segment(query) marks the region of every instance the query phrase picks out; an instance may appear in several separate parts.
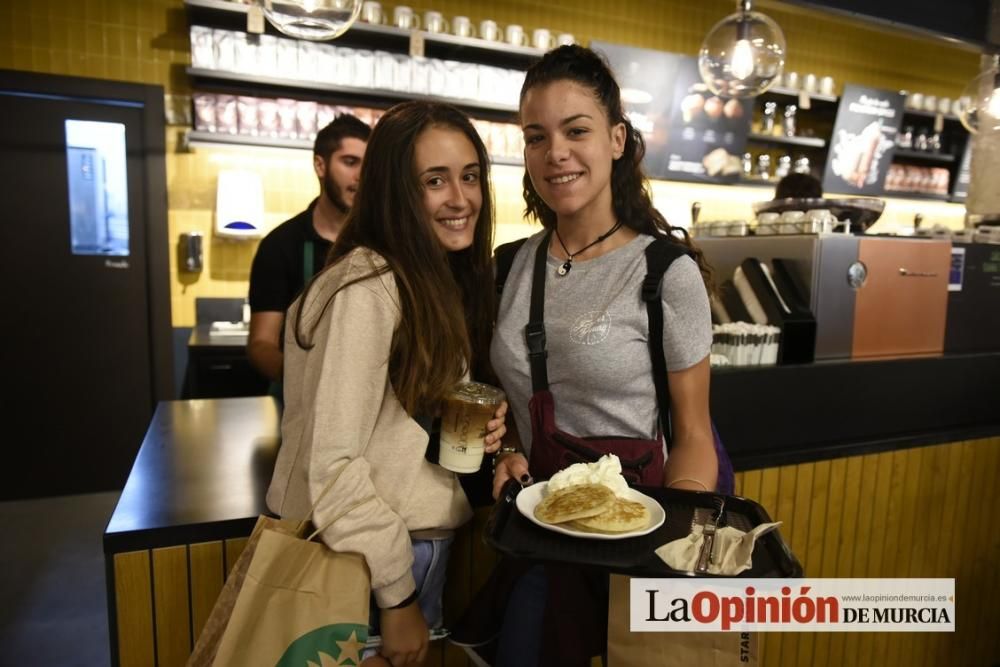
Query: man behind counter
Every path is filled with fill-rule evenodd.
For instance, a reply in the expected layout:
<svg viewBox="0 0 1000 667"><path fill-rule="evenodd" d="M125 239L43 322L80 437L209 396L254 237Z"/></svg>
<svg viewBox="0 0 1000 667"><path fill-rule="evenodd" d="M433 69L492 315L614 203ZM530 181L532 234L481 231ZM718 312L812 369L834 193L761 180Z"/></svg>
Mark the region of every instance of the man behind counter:
<svg viewBox="0 0 1000 667"><path fill-rule="evenodd" d="M342 114L320 131L315 138L313 164L320 187L320 194L304 211L275 228L261 241L251 267L249 294L251 313L247 351L251 364L266 377L276 382L282 380L283 356L281 340L285 312L310 278L323 268L329 250L345 221L356 191L361 165L371 128L353 115Z"/></svg>

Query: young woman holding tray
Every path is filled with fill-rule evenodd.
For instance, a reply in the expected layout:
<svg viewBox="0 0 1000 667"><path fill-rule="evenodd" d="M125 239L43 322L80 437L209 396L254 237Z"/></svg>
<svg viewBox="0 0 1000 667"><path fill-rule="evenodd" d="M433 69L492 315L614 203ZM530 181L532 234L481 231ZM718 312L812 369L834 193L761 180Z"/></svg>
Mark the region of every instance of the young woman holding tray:
<svg viewBox="0 0 1000 667"><path fill-rule="evenodd" d="M509 479L545 479L569 463L610 452L622 458L624 475L635 483L701 491L715 490L719 468L709 411L709 357L712 335L708 290L710 271L684 230L671 227L653 206L641 165L645 149L643 139L624 114L619 87L605 61L591 50L573 44L550 51L528 71L520 96L520 119L524 135L526 172L523 183L527 212L545 228L518 248L504 283L490 356L512 407L524 451L503 453L497 458L494 493ZM583 664L604 650L606 616L606 580L584 577L570 568L527 568L512 589L498 644L496 665ZM650 345L662 346L670 417L661 421ZM646 249L656 242L655 253L668 266L657 284L643 285L651 266ZM662 314L662 340L650 341L650 316L644 297ZM665 458L664 431L670 438L669 457ZM575 627L559 622L570 616Z"/></svg>

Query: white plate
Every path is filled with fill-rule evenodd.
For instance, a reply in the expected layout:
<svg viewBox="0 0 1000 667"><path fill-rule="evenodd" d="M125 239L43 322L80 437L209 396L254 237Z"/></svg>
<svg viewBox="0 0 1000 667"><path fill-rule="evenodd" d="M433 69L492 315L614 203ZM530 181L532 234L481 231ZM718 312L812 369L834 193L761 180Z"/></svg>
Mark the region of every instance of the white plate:
<svg viewBox="0 0 1000 667"><path fill-rule="evenodd" d="M629 538L649 534L661 526L665 520L665 512L662 506L654 499L630 488L627 492L626 499L642 503L649 510L651 518L650 524L645 528L633 531L620 533L597 533L578 531L555 524L548 524L537 519L534 515L534 509L543 500L548 482L540 482L527 487L521 490L516 497L516 505L521 514L540 527L556 532L575 537L603 540L615 540Z"/></svg>

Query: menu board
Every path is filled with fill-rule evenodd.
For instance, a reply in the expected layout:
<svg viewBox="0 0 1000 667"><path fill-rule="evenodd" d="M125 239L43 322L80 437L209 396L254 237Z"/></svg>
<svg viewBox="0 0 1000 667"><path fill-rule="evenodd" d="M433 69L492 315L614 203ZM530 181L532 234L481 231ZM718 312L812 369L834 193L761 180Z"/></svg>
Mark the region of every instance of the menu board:
<svg viewBox="0 0 1000 667"><path fill-rule="evenodd" d="M901 93L848 84L841 99L836 119L823 181L823 190L841 193L864 195L880 195L895 149L895 141L902 118L905 97Z"/></svg>
<svg viewBox="0 0 1000 667"><path fill-rule="evenodd" d="M740 158L744 150L752 112L752 101L715 97L701 80L696 58L677 54L592 41L590 46L605 55L615 74L621 88L626 115L646 141L646 151L643 166L647 176L657 178L715 183L736 182L741 172Z"/></svg>
<svg viewBox="0 0 1000 667"><path fill-rule="evenodd" d="M953 198L957 201L964 202L968 196L968 192L971 176L971 159L973 140L970 136L966 143L962 158L953 189Z"/></svg>

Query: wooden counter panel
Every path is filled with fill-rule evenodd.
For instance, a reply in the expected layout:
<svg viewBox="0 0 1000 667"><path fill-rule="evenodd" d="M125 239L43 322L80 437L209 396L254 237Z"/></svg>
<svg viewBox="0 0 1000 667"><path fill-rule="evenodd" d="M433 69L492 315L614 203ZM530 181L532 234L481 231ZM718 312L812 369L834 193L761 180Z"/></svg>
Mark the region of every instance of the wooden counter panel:
<svg viewBox="0 0 1000 667"><path fill-rule="evenodd" d="M148 550L116 554L114 558L114 585L118 625L117 638L118 665L122 667L147 667L155 663L154 627L152 597L152 586L150 570L150 555Z"/></svg>
<svg viewBox="0 0 1000 667"><path fill-rule="evenodd" d="M156 629L157 667L183 667L191 651L191 623L189 601L189 585L187 551L187 545L152 550L154 603Z"/></svg>
<svg viewBox="0 0 1000 667"><path fill-rule="evenodd" d="M226 573L224 568L223 545L221 541L189 545L189 549L192 628L192 645L196 643L207 620L224 583Z"/></svg>
<svg viewBox="0 0 1000 667"><path fill-rule="evenodd" d="M1000 597L1000 531L995 530L989 515L1000 502L1000 438L990 438L737 473L737 494L760 499L775 519L785 522L780 530L802 562L808 577L903 578L956 578L956 633L766 633L761 639L761 664L769 667L907 664L916 666L992 664L1000 653L1000 606L995 603Z"/></svg>
<svg viewBox="0 0 1000 667"><path fill-rule="evenodd" d="M248 543L248 537L246 538L240 538L228 539L224 541L225 567L225 571L227 578Z"/></svg>

